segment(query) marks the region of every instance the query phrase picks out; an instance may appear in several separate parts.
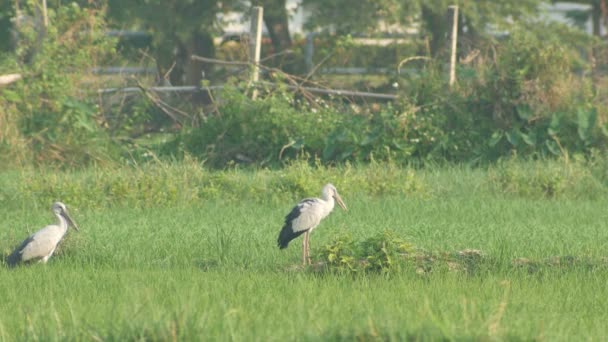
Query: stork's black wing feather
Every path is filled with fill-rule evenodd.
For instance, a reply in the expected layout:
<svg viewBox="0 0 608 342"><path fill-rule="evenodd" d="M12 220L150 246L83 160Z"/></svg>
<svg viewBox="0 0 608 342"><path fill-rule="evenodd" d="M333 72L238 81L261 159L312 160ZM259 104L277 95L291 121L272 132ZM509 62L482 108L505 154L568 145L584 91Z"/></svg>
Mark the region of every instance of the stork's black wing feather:
<svg viewBox="0 0 608 342"><path fill-rule="evenodd" d="M22 254L23 250L28 244L34 240L33 236L30 236L22 242L20 246L15 249L7 258L7 263L9 267L15 267L18 263L22 261Z"/></svg>
<svg viewBox="0 0 608 342"><path fill-rule="evenodd" d="M299 217L302 212L302 208L308 204L311 204L316 200L312 199L306 199L297 204L285 218L285 223L279 235L277 242L280 249L288 248L287 247L290 241L296 238L305 232L307 230L294 231L292 225L293 221Z"/></svg>

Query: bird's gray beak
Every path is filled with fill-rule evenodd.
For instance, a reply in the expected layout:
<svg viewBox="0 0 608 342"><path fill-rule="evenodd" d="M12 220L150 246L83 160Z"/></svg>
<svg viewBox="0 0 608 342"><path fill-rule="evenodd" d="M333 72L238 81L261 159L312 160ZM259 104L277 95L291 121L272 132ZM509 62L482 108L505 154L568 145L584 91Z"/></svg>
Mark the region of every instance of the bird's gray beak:
<svg viewBox="0 0 608 342"><path fill-rule="evenodd" d="M67 224L71 226L77 231L79 231L79 229L73 220L67 212L68 211L64 212L63 211L63 216L66 220L69 223Z"/></svg>
<svg viewBox="0 0 608 342"><path fill-rule="evenodd" d="M339 206L344 210L347 211L347 208L340 196L340 195L336 193L334 197Z"/></svg>

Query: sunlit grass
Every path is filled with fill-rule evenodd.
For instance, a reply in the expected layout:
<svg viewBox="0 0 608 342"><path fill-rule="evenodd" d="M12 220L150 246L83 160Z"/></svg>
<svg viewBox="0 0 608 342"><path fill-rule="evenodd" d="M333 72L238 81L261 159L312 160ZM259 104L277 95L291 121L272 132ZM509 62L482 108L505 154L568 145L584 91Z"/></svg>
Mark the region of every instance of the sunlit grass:
<svg viewBox="0 0 608 342"><path fill-rule="evenodd" d="M347 188L343 197L350 211L335 210L311 236L311 247L317 250L339 235L349 234L357 241L389 229L423 250L448 253L468 248L478 249L497 263L489 271L473 275L443 270L420 274L413 268L387 275L373 274L346 275L310 272L293 267L300 263L301 244L298 239L282 252L275 245L284 216L294 204L292 200L258 201L257 197L198 199L189 203L132 208L120 203L109 208L90 208L74 203L67 203L82 232L69 231L60 249L47 265L38 264L11 270L0 266L0 340L96 340L154 339L268 341L301 340L450 339L597 340L607 336L608 277L606 268L555 268L533 273L512 266L515 258L542 260L556 256L587 257L601 264L608 253L605 225L608 220L607 199L596 196L588 199L570 198L520 197L488 189L486 172L462 169L449 171L418 171L417 176L422 179L426 191L407 194L371 195ZM0 249L5 255L29 233L53 221L50 210L23 202L0 207Z"/></svg>

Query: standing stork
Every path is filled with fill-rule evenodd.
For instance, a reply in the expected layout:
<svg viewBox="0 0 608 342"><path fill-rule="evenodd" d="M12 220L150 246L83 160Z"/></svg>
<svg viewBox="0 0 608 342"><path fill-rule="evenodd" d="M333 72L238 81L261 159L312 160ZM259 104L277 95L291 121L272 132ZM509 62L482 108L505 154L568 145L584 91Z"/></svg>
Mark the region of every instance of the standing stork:
<svg viewBox="0 0 608 342"><path fill-rule="evenodd" d="M48 225L30 236L22 242L20 246L15 249L12 254L8 257L7 262L10 267L14 267L19 263L31 261L39 259L45 264L52 255L56 248L67 232L68 226L72 226L78 231L79 229L70 216L65 205L60 202L55 202L51 208L58 220L58 224L54 225Z"/></svg>
<svg viewBox="0 0 608 342"><path fill-rule="evenodd" d="M304 265L310 264L309 245L309 235L319 224L333 209L336 201L344 210L348 210L333 184L327 184L322 188L322 198L307 198L298 203L285 218L285 223L278 237L278 245L280 249L287 248L290 241L304 233L302 261Z"/></svg>

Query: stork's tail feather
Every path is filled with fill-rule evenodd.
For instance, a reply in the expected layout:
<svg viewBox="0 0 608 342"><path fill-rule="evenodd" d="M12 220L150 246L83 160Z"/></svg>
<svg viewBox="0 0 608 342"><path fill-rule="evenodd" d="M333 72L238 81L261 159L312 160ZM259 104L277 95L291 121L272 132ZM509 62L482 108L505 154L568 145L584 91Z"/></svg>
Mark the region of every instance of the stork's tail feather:
<svg viewBox="0 0 608 342"><path fill-rule="evenodd" d="M22 253L24 249L29 243L33 241L33 236L30 236L22 242L20 246L15 249L6 259L6 263L7 263L9 267L14 267L22 261Z"/></svg>
<svg viewBox="0 0 608 342"><path fill-rule="evenodd" d="M277 242L280 249L284 249L288 247L289 242L297 237L303 233L305 231L293 232L291 226L287 224L282 228L282 229L279 235Z"/></svg>
<svg viewBox="0 0 608 342"><path fill-rule="evenodd" d="M288 226L284 226L281 231L278 238L277 242L280 249L284 249L287 248L289 243L293 238L290 238L291 233L290 235L291 230Z"/></svg>
<svg viewBox="0 0 608 342"><path fill-rule="evenodd" d="M16 250L6 258L6 262L8 266L12 268L13 267L17 266L17 265L21 260L21 254L19 250Z"/></svg>

